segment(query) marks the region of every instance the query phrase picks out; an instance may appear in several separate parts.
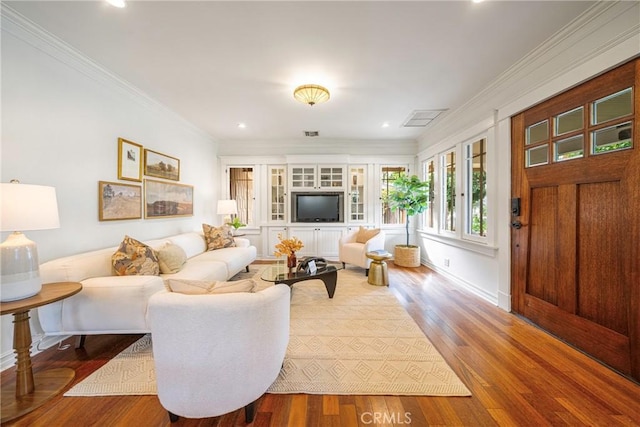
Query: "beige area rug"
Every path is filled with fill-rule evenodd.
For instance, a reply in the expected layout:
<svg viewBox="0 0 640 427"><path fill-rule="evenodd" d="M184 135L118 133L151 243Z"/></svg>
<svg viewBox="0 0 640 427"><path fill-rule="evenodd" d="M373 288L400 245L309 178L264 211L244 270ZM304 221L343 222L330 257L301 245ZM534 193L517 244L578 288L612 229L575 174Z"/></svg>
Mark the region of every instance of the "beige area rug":
<svg viewBox="0 0 640 427"><path fill-rule="evenodd" d="M301 282L294 285L291 304L291 337L281 374L267 392L276 393L387 395L471 396L471 394L393 295L388 288L368 285L362 270L341 270L338 277L338 284L334 298L329 299L322 281ZM69 391L64 396L142 395L156 393L150 336L146 335ZM272 285L261 281L261 287Z"/></svg>

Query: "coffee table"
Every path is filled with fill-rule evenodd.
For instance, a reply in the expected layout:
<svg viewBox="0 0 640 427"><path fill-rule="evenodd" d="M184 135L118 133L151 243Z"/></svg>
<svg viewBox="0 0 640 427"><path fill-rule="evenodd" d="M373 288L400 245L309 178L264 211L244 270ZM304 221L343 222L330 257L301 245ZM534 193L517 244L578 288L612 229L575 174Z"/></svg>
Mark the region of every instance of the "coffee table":
<svg viewBox="0 0 640 427"><path fill-rule="evenodd" d="M312 274L304 271L292 271L290 274L285 264L270 265L262 272L261 279L263 280L276 283L284 283L291 287L294 283L317 279L323 282L327 291L329 298L333 298L335 292L337 281L337 272L343 268L341 266L329 265L327 267Z"/></svg>

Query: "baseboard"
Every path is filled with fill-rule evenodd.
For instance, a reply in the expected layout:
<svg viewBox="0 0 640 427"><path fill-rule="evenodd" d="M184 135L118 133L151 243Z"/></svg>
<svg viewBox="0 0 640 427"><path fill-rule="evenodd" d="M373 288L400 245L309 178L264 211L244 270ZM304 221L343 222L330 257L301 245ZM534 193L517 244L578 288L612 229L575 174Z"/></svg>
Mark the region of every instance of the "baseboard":
<svg viewBox="0 0 640 427"><path fill-rule="evenodd" d="M31 355L32 357L48 348L58 344L59 342L68 338L70 336L32 336L33 342L31 349ZM14 366L16 362L15 353L12 349L4 353L0 357L0 371L3 371Z"/></svg>
<svg viewBox="0 0 640 427"><path fill-rule="evenodd" d="M442 275L458 286L489 302L494 305L498 306L498 296L490 294L485 290L478 287L474 284L451 274L449 271L442 269L430 263L425 261L421 261L422 265L424 265Z"/></svg>

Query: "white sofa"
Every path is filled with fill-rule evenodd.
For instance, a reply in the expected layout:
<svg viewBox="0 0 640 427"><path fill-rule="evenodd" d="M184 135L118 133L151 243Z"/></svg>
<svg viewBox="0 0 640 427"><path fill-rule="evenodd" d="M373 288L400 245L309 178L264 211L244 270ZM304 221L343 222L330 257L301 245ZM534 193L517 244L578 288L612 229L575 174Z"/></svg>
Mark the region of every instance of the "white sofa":
<svg viewBox="0 0 640 427"><path fill-rule="evenodd" d="M193 418L215 417L245 407L246 423L252 423L254 411L254 403L276 379L281 369L289 339L290 299L290 287L284 284L279 284L254 293L241 292L218 295L187 295L175 292L158 292L151 297L149 303L149 319L151 328L158 397L163 407L169 411L171 420L175 421L178 416Z"/></svg>
<svg viewBox="0 0 640 427"><path fill-rule="evenodd" d="M58 259L43 263L40 267L40 273L43 283L67 281L82 282L83 290L72 297L38 308L38 317L45 335L90 335L120 333L147 333L151 331L147 320L148 300L153 294L166 289L164 280L175 278L193 280L224 281L246 268L256 259L257 252L247 239L235 238L236 246L206 252L206 244L203 234L191 232L145 242L149 246L156 249L170 242L181 247L187 255L187 260L181 270L172 274L125 276L116 276L113 272L111 257L118 247L113 247L79 254Z"/></svg>

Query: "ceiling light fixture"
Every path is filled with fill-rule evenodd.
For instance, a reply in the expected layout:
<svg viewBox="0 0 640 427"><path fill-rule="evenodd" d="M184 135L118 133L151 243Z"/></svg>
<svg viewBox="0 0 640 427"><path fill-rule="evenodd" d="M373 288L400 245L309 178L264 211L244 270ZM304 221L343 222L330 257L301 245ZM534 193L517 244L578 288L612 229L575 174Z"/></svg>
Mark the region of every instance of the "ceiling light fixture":
<svg viewBox="0 0 640 427"><path fill-rule="evenodd" d="M388 128L390 126L388 122L384 122L382 125L383 128Z"/></svg>
<svg viewBox="0 0 640 427"><path fill-rule="evenodd" d="M302 85L296 88L293 94L295 99L301 102L312 106L316 104L328 101L330 97L329 91L322 86L310 84Z"/></svg>
<svg viewBox="0 0 640 427"><path fill-rule="evenodd" d="M246 124L244 123L238 123L237 127L241 129L242 129L246 128Z"/></svg>
<svg viewBox="0 0 640 427"><path fill-rule="evenodd" d="M113 6L119 8L123 8L126 6L125 1L126 0L106 0L107 2L108 3Z"/></svg>

